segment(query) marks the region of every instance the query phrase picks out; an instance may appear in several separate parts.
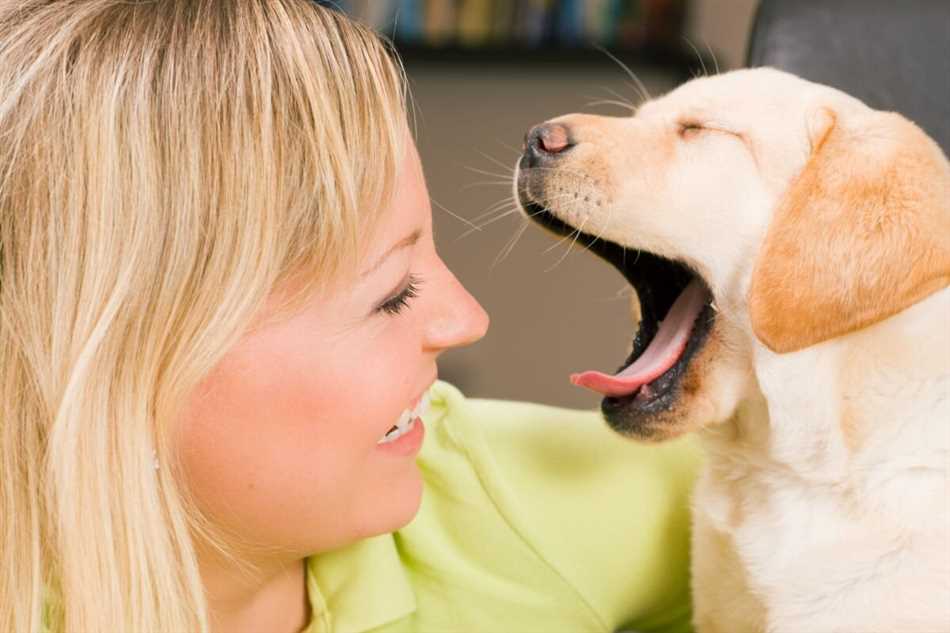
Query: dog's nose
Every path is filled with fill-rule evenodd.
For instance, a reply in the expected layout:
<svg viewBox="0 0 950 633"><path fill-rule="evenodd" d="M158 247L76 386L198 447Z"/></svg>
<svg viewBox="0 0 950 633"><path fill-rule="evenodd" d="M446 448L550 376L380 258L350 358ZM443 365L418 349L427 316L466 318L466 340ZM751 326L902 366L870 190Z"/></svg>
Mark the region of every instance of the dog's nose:
<svg viewBox="0 0 950 633"><path fill-rule="evenodd" d="M570 140L569 130L563 124L539 124L528 132L525 138L524 149L524 155L525 161L530 168L542 164L570 149L573 145Z"/></svg>

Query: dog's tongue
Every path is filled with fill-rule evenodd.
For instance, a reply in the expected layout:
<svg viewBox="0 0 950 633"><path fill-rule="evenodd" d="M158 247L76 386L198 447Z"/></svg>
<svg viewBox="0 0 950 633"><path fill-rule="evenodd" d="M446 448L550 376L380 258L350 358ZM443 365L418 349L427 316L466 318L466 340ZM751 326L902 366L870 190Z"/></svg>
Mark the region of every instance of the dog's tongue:
<svg viewBox="0 0 950 633"><path fill-rule="evenodd" d="M698 280L693 280L684 290L674 302L651 343L638 359L614 376L595 371L590 371L571 375L571 383L611 397L621 397L633 394L642 386L656 379L674 365L684 351L694 324L708 297L706 290Z"/></svg>

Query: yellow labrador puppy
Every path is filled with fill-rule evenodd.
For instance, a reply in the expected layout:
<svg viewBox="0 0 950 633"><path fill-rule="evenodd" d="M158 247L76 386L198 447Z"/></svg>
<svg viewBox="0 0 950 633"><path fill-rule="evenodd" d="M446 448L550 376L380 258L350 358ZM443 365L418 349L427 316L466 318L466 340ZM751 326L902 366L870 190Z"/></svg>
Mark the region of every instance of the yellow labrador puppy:
<svg viewBox="0 0 950 633"><path fill-rule="evenodd" d="M950 629L950 163L936 144L912 123L894 113L876 111L837 90L770 69L754 69L694 80L623 119L572 114L540 124L529 133L516 180L516 192L527 215L558 234L577 234L580 242L616 266L635 288L640 301L639 328L629 358L615 375L592 370L572 376L575 383L604 394L603 413L614 430L651 442L698 430L709 457L694 496L693 576L696 628L702 633L934 633Z"/></svg>

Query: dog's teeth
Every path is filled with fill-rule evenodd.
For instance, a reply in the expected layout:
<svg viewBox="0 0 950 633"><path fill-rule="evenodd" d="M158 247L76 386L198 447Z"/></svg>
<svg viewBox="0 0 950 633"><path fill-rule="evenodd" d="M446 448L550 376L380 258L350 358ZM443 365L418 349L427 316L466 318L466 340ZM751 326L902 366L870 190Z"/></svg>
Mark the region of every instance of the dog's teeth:
<svg viewBox="0 0 950 633"><path fill-rule="evenodd" d="M654 392L652 388L651 388L649 384L645 384L641 386L639 391L638 396L643 399L647 399L653 396Z"/></svg>
<svg viewBox="0 0 950 633"><path fill-rule="evenodd" d="M711 301L713 302L710 302L710 306L714 312L719 312L719 309L715 301Z"/></svg>

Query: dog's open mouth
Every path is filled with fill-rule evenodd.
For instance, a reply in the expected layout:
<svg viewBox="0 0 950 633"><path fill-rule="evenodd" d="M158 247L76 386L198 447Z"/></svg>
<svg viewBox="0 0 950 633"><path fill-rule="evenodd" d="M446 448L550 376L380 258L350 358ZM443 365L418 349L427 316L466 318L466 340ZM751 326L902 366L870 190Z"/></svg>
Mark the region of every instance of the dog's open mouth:
<svg viewBox="0 0 950 633"><path fill-rule="evenodd" d="M577 241L616 267L638 293L641 309L641 320L631 354L614 375L590 370L571 376L572 383L603 394L603 412L634 407L648 412L669 408L676 398L676 390L690 362L705 340L714 319L713 298L705 282L686 266L645 251L629 250L618 244L581 233ZM524 201L527 214L533 219L558 234L575 236L576 230L536 203Z"/></svg>

